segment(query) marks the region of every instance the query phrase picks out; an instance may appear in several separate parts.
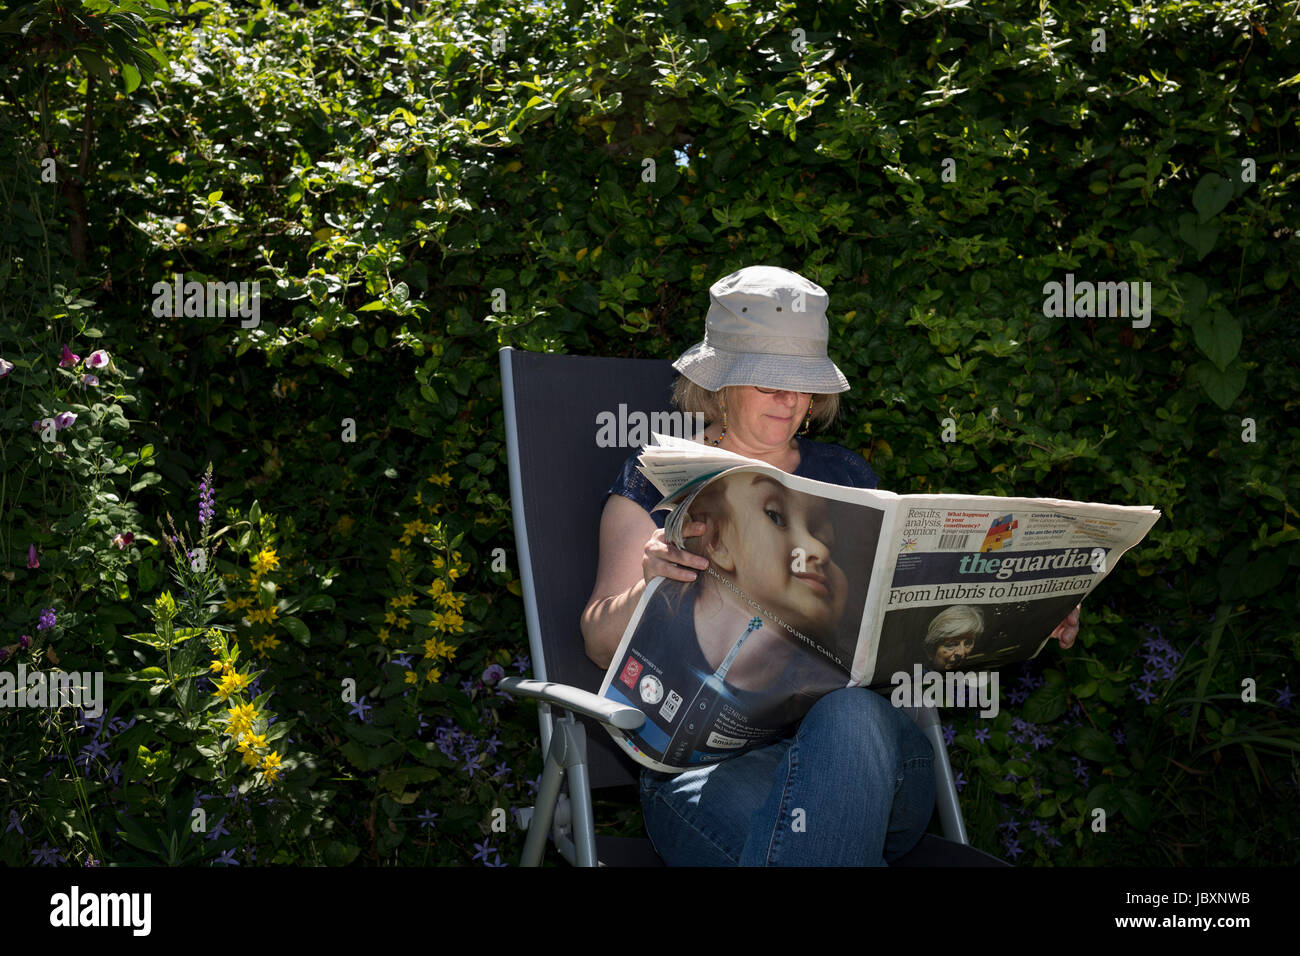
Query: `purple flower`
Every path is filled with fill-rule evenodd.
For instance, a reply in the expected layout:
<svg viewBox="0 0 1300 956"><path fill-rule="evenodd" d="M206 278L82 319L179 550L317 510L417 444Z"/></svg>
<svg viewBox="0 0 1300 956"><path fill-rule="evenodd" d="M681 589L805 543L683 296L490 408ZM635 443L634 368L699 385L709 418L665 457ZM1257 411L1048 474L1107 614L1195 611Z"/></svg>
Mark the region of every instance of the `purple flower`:
<svg viewBox="0 0 1300 956"><path fill-rule="evenodd" d="M945 724L942 729L944 741L947 746L951 746L954 742L956 737L956 730L952 724Z"/></svg>
<svg viewBox="0 0 1300 956"><path fill-rule="evenodd" d="M61 430L67 428L75 422L78 416L74 413L70 411L66 411L55 417L54 422L56 430Z"/></svg>
<svg viewBox="0 0 1300 956"><path fill-rule="evenodd" d="M37 631L53 628L56 622L56 616L53 608L47 608L41 612L40 618L37 627Z"/></svg>
<svg viewBox="0 0 1300 956"><path fill-rule="evenodd" d="M530 658L527 653L521 652L513 661L514 665L520 673L527 671L531 666Z"/></svg>
<svg viewBox="0 0 1300 956"><path fill-rule="evenodd" d="M1019 855L1024 852L1019 846L1018 839L1013 839L1008 842L1006 846L1006 851L1007 855L1014 859Z"/></svg>
<svg viewBox="0 0 1300 956"><path fill-rule="evenodd" d="M1277 693L1279 705L1285 708L1290 708L1294 694L1289 690L1289 681L1285 688Z"/></svg>
<svg viewBox="0 0 1300 956"><path fill-rule="evenodd" d="M492 663L482 672L481 677L484 684L493 685L505 676L505 671L498 663Z"/></svg>
<svg viewBox="0 0 1300 956"><path fill-rule="evenodd" d="M964 773L958 772L955 777L954 781L957 791L961 792L966 784Z"/></svg>
<svg viewBox="0 0 1300 956"><path fill-rule="evenodd" d="M460 689L467 695L472 695L475 685L471 679L467 679L459 683Z"/></svg>
<svg viewBox="0 0 1300 956"><path fill-rule="evenodd" d="M117 534L112 540L112 543L118 546L120 550L131 544L134 538L133 533L129 532Z"/></svg>
<svg viewBox="0 0 1300 956"><path fill-rule="evenodd" d="M225 816L223 816L215 825L212 831L205 835L207 840L215 840L224 835L228 835L231 833L224 826Z"/></svg>
<svg viewBox="0 0 1300 956"><path fill-rule="evenodd" d="M80 360L80 356L72 353L67 345L63 345L59 367L74 367Z"/></svg>
<svg viewBox="0 0 1300 956"><path fill-rule="evenodd" d="M487 862L485 859L485 865L489 867L503 867L507 865L502 860L499 851L495 851L496 855L493 862Z"/></svg>
<svg viewBox="0 0 1300 956"><path fill-rule="evenodd" d="M31 640L30 636L24 634L20 636L19 641L20 646L24 649L29 648L31 644Z"/></svg>
<svg viewBox="0 0 1300 956"><path fill-rule="evenodd" d="M990 735L990 730L986 727L981 727L976 731L975 736L978 741L982 743L987 742Z"/></svg>
<svg viewBox="0 0 1300 956"><path fill-rule="evenodd" d="M471 861L481 860L486 864L488 854L494 851L487 839L481 844L473 844L476 852Z"/></svg>
<svg viewBox="0 0 1300 956"><path fill-rule="evenodd" d="M1077 756L1072 758L1075 764L1073 774L1076 778L1084 780L1086 782L1088 778L1088 770Z"/></svg>
<svg viewBox="0 0 1300 956"><path fill-rule="evenodd" d="M212 468L210 464L199 486L200 493L199 514L199 522L201 526L205 526L209 523L215 512L214 507L214 493L212 483Z"/></svg>
<svg viewBox="0 0 1300 956"><path fill-rule="evenodd" d="M47 842L44 842L41 849L33 852L33 865L38 864L52 866L65 862L61 853L55 848L51 848Z"/></svg>
<svg viewBox="0 0 1300 956"><path fill-rule="evenodd" d="M11 810L10 815L10 821L4 832L7 833L15 829L20 835L25 835L24 831L21 826L21 822L16 810Z"/></svg>
<svg viewBox="0 0 1300 956"><path fill-rule="evenodd" d="M0 358L0 378L7 376L13 369L15 367L13 363Z"/></svg>
<svg viewBox="0 0 1300 956"><path fill-rule="evenodd" d="M89 867L99 867L101 862L92 856L88 856L86 862L85 860L84 866Z"/></svg>
<svg viewBox="0 0 1300 956"><path fill-rule="evenodd" d="M1145 704L1149 704L1154 700L1156 695L1151 691L1149 687L1143 686L1136 694L1138 699ZM1131 688L1136 685L1130 685Z"/></svg>
<svg viewBox="0 0 1300 956"><path fill-rule="evenodd" d="M1113 733L1113 737L1118 745L1123 745L1126 741L1126 736L1122 730L1115 730Z"/></svg>
<svg viewBox="0 0 1300 956"><path fill-rule="evenodd" d="M214 862L215 864L234 865L239 865L238 861L234 859L234 847L223 852Z"/></svg>
<svg viewBox="0 0 1300 956"><path fill-rule="evenodd" d="M27 565L28 569L36 569L40 567L36 549L34 544L29 544L28 560Z"/></svg>
<svg viewBox="0 0 1300 956"><path fill-rule="evenodd" d="M1038 820L1034 820L1029 825L1030 829L1040 838L1044 838L1048 835L1049 831L1045 824Z"/></svg>
<svg viewBox="0 0 1300 956"><path fill-rule="evenodd" d="M432 811L425 811L424 813L420 814L418 818L421 822L421 827L434 828L434 822L440 814Z"/></svg>
<svg viewBox="0 0 1300 956"><path fill-rule="evenodd" d="M105 367L109 364L110 358L108 353L104 350L100 349L93 352L88 356L86 363L88 368L100 368Z"/></svg>
<svg viewBox="0 0 1300 956"><path fill-rule="evenodd" d="M81 381L83 385L92 386L98 386L100 383L98 377L92 374L83 374Z"/></svg>
<svg viewBox="0 0 1300 956"><path fill-rule="evenodd" d="M393 659L393 662L404 669L410 669L412 658L409 654L404 654Z"/></svg>
<svg viewBox="0 0 1300 956"><path fill-rule="evenodd" d="M361 699L352 705L349 716L354 715L358 716L362 721L367 723L371 721L367 713L374 708L366 703L366 697L364 694Z"/></svg>

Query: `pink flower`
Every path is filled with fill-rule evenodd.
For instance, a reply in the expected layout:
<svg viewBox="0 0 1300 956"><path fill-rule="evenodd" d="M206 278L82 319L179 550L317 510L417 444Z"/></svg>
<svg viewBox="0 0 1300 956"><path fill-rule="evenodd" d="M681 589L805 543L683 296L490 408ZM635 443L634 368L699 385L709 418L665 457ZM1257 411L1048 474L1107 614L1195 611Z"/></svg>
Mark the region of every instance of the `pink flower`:
<svg viewBox="0 0 1300 956"><path fill-rule="evenodd" d="M106 351L101 349L91 353L86 362L88 368L99 368L107 366L110 361L109 355Z"/></svg>
<svg viewBox="0 0 1300 956"><path fill-rule="evenodd" d="M0 378L7 376L13 369L15 367L13 363L3 359L0 359Z"/></svg>
<svg viewBox="0 0 1300 956"><path fill-rule="evenodd" d="M97 376L90 374L84 374L82 377L82 384L90 386L97 386L100 384Z"/></svg>
<svg viewBox="0 0 1300 956"><path fill-rule="evenodd" d="M60 367L71 367L76 365L80 360L80 356L73 354L65 344L62 349L62 356L60 362Z"/></svg>
<svg viewBox="0 0 1300 956"><path fill-rule="evenodd" d="M129 532L124 533L120 533L113 538L112 542L120 548L118 549L123 549L133 541L133 533Z"/></svg>
<svg viewBox="0 0 1300 956"><path fill-rule="evenodd" d="M30 569L36 569L40 567L36 550L34 544L29 544L29 549L27 567Z"/></svg>
<svg viewBox="0 0 1300 956"><path fill-rule="evenodd" d="M78 416L74 413L69 411L60 414L54 420L56 430L61 430L73 424Z"/></svg>

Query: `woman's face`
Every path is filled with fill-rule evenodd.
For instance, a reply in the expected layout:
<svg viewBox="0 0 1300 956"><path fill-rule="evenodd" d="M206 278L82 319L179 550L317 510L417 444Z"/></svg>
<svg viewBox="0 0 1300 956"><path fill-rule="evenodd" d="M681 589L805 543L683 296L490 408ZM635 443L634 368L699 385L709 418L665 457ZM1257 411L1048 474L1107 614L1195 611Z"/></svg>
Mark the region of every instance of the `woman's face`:
<svg viewBox="0 0 1300 956"><path fill-rule="evenodd" d="M725 496L731 513L722 530L722 541L733 563L736 585L765 608L805 634L829 637L842 617L846 603L848 584L846 575L833 558L834 534L825 500L789 490L770 477L743 472L726 481Z"/></svg>
<svg viewBox="0 0 1300 956"><path fill-rule="evenodd" d="M935 664L938 669L945 671L952 670L962 663L973 651L976 638L974 634L966 634L947 639L938 645L935 651Z"/></svg>
<svg viewBox="0 0 1300 956"><path fill-rule="evenodd" d="M758 388L751 386L738 386L725 389L724 399L727 416L727 430L747 444L754 446L776 446L788 443L802 424L812 396L807 393Z"/></svg>

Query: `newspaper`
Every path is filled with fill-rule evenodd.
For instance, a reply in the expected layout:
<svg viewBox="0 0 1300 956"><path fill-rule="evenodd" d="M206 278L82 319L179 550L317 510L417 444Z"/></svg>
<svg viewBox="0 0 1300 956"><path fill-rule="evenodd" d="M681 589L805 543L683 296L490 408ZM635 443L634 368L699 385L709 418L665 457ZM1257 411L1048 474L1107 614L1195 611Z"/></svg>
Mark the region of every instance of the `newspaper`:
<svg viewBox="0 0 1300 956"><path fill-rule="evenodd" d="M845 686L894 687L893 697L909 705L949 703L954 687L983 695L998 668L1036 656L1059 623L1109 575L1122 555L1140 542L1161 515L1157 509L1052 499L966 495L906 495L840 486L788 474L766 463L671 436L657 435L639 458L639 469L664 495L666 538L709 559L710 567L688 583L658 577L646 586L599 690L604 697L641 709L648 718L638 732L609 731L634 759L653 770L677 772L731 757L791 733L818 697ZM704 521L705 534L684 538L685 525ZM940 687L949 695L921 697Z"/></svg>

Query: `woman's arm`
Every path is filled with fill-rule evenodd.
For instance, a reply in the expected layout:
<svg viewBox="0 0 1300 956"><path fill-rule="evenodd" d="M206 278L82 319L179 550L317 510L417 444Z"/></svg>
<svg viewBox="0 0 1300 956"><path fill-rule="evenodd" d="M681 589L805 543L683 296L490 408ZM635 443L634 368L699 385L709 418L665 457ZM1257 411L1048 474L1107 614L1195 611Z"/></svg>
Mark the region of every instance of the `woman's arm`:
<svg viewBox="0 0 1300 956"><path fill-rule="evenodd" d="M647 511L623 495L611 494L607 500L600 523L598 568L594 588L579 623L587 654L601 668L608 667L647 583L658 575L682 581L694 580L696 574L683 565L705 568L708 560L668 544ZM702 532L703 524L682 529L685 536Z"/></svg>

